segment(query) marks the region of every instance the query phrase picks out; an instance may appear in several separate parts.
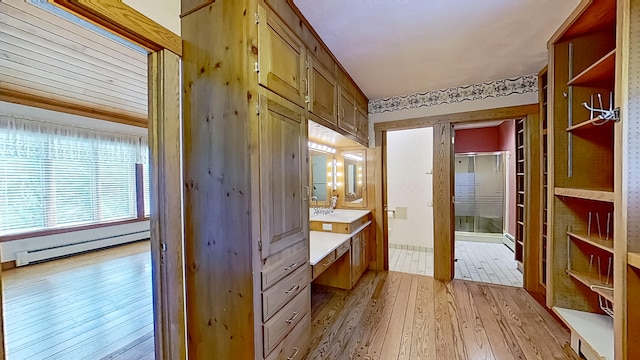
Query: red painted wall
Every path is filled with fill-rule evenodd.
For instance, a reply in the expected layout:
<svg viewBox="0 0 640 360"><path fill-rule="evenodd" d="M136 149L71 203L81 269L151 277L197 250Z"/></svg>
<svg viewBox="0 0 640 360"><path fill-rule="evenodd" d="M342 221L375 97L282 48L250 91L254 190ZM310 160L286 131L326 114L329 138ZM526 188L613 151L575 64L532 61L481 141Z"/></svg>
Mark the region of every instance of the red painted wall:
<svg viewBox="0 0 640 360"><path fill-rule="evenodd" d="M455 130L455 153L481 152L491 152L500 150L499 147L499 141L498 126L492 127L472 129Z"/></svg>
<svg viewBox="0 0 640 360"><path fill-rule="evenodd" d="M485 128L455 130L455 153L482 152L505 151L510 151L509 177L508 200L507 208L509 221L508 226L508 231L511 235L515 235L516 225L516 169L515 120L508 120L498 126Z"/></svg>

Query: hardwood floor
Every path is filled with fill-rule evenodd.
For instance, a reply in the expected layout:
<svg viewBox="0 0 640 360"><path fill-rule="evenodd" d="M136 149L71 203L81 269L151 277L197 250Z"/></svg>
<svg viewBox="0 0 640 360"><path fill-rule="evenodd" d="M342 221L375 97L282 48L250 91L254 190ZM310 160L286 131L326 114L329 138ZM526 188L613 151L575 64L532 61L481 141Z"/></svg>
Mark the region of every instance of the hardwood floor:
<svg viewBox="0 0 640 360"><path fill-rule="evenodd" d="M569 333L557 322L524 289L456 280L447 285L430 277L396 272L378 272L368 271L353 290L347 293L334 291L325 287L314 286L312 290L312 321L311 344L307 359L431 359L444 360L467 359L578 359L569 347Z"/></svg>
<svg viewBox="0 0 640 360"><path fill-rule="evenodd" d="M3 271L5 323L5 331L8 360L35 359L119 359L154 359L151 271L149 241L144 241L60 260Z"/></svg>

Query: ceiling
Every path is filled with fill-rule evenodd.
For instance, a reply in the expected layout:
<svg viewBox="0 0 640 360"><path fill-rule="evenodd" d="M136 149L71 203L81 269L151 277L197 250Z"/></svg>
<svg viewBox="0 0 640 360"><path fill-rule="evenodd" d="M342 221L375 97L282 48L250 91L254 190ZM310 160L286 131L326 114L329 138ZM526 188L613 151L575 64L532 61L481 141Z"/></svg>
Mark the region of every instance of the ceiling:
<svg viewBox="0 0 640 360"><path fill-rule="evenodd" d="M577 5L580 0L322 0L294 0L294 2L347 71L370 100L490 81L537 73L547 62L546 42Z"/></svg>

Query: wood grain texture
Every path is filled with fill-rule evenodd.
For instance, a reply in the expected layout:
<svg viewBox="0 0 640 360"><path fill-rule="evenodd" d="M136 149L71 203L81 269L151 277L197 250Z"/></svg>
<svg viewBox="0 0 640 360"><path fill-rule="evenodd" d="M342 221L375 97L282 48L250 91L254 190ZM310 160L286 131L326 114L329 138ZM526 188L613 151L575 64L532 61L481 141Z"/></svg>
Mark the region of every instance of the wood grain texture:
<svg viewBox="0 0 640 360"><path fill-rule="evenodd" d="M452 202L452 197L454 193L453 186L454 188L452 161L453 161L453 145L452 140L453 132L451 124L447 123L445 124L439 124L434 126L434 135L433 164L435 165L433 173L433 208L434 214L439 214L434 219L434 277L439 280L446 281L451 281L454 277L454 228L453 224L454 216L454 208Z"/></svg>
<svg viewBox="0 0 640 360"><path fill-rule="evenodd" d="M54 3L91 21L98 25L143 47L153 52L166 49L181 57L182 54L182 42L180 37L139 12L133 8L127 5L121 0L49 0Z"/></svg>
<svg viewBox="0 0 640 360"><path fill-rule="evenodd" d="M254 299L255 278L261 275L253 268L254 248L259 235L252 220L260 217L251 215L255 208L252 204L252 198L258 199L257 193L253 193L252 179L258 179L257 173L251 176L251 151L256 151L257 143L250 144L251 121L255 119L255 104L258 94L249 77L251 44L249 26L253 21L253 12L243 2L225 0L214 3L182 18L182 36L184 40L183 67L183 127L185 254L188 358L208 358L213 354L220 358L252 359L263 345L255 346L254 329L261 308ZM250 110L250 99L254 105Z"/></svg>
<svg viewBox="0 0 640 360"><path fill-rule="evenodd" d="M530 114L538 113L538 104L531 104L529 105L524 105L492 109L465 112L431 116L419 118L384 122L375 123L374 127L376 131L398 130L403 130L428 127L438 124L453 123L462 123L486 121L501 120L508 120L516 118L521 118Z"/></svg>
<svg viewBox="0 0 640 360"><path fill-rule="evenodd" d="M0 100L62 112L143 127L147 124L147 71L146 55L56 15L28 2L13 0L7 0L0 3L0 23L2 23L0 41Z"/></svg>
<svg viewBox="0 0 640 360"><path fill-rule="evenodd" d="M543 207L543 200L542 191L544 191L542 180L542 162L537 160L542 158L541 152L542 144L542 140L540 136L540 119L538 113L526 116L524 123L525 167L525 204L524 213L525 217L524 266L524 288L529 291L535 293L544 293L544 289L540 284L542 281L540 277L541 273L540 268L542 262L541 258L542 254L542 230L543 225L542 214L539 210Z"/></svg>
<svg viewBox="0 0 640 360"><path fill-rule="evenodd" d="M106 358L124 360L141 358L149 353L153 354L153 324L150 245L147 240L66 258L9 270L2 273L6 348L8 359L44 358L48 356L67 359L78 358L99 359ZM140 341L145 338L152 341L143 345ZM131 356L136 352L145 352L138 356Z"/></svg>
<svg viewBox="0 0 640 360"><path fill-rule="evenodd" d="M183 225L182 221L181 170L180 142L181 138L180 90L180 57L169 51L163 50L149 55L149 133L151 197L151 248L154 272L155 330L156 337L155 350L160 358L186 359L186 336L184 302Z"/></svg>
<svg viewBox="0 0 640 360"><path fill-rule="evenodd" d="M388 241L388 231L387 200L386 169L385 163L386 149L386 132L380 131L376 131L374 140L375 144L375 158L377 159L374 169L375 192L373 192L375 200L375 209L373 213L376 226L375 229L376 248L375 253L375 265L374 270L389 270Z"/></svg>
<svg viewBox="0 0 640 360"><path fill-rule="evenodd" d="M352 292L344 293L321 287L312 287L312 344L306 359L379 359L383 360L406 359L537 359L576 359L567 347L570 334L556 322L524 289L482 284L457 280L447 284L429 277L401 273L367 271Z"/></svg>

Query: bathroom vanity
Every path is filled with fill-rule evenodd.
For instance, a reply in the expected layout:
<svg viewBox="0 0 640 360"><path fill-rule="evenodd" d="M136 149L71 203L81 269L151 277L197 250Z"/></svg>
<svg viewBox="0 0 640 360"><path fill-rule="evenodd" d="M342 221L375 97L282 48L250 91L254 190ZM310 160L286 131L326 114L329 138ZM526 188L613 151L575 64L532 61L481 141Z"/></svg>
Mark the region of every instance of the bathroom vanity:
<svg viewBox="0 0 640 360"><path fill-rule="evenodd" d="M310 215L310 262L312 278L314 283L348 290L354 286L368 265L369 260L368 243L372 227L371 214L370 210L351 210L335 209L332 214Z"/></svg>

